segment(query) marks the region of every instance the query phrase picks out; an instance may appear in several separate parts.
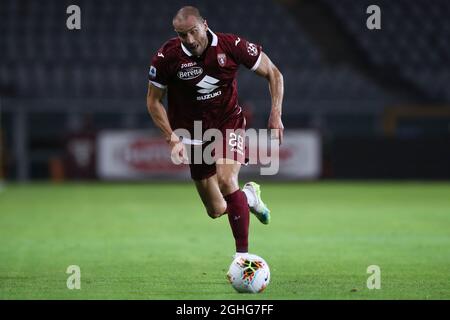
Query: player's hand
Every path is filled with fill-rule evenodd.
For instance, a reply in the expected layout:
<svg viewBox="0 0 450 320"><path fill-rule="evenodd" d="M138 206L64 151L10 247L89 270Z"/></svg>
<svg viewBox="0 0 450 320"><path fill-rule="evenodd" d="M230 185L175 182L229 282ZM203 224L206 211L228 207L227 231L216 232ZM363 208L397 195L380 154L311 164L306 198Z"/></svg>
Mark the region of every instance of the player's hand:
<svg viewBox="0 0 450 320"><path fill-rule="evenodd" d="M169 145L171 149L171 159L174 164L178 165L182 163L184 164L188 164L188 159L186 150L184 145L178 138L176 139L172 139L169 143Z"/></svg>
<svg viewBox="0 0 450 320"><path fill-rule="evenodd" d="M281 119L281 116L277 114L272 114L271 112L271 114L268 121L268 129L271 130L271 139L277 139L279 140L279 144L281 145L283 141L283 136L284 126Z"/></svg>

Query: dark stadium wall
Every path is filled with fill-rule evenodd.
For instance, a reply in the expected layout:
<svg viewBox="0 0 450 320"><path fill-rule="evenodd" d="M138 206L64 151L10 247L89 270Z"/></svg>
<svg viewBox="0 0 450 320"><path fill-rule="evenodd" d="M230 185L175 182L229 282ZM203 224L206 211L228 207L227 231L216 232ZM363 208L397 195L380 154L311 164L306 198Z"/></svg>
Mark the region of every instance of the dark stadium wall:
<svg viewBox="0 0 450 320"><path fill-rule="evenodd" d="M450 179L450 139L445 137L413 139L403 138L359 138L335 138L330 145L325 162L327 178L348 179L430 179L437 180Z"/></svg>

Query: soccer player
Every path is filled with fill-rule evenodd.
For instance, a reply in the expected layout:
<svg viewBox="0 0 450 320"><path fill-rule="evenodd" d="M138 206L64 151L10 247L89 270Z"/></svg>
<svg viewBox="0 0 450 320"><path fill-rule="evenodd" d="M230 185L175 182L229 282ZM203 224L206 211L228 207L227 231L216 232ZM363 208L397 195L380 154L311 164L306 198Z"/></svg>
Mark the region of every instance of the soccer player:
<svg viewBox="0 0 450 320"><path fill-rule="evenodd" d="M194 121L202 121L202 130L217 129L223 133L223 141L218 142L227 150L226 155L219 153L213 164L189 162L191 177L195 182L196 188L209 216L214 219L227 214L235 241L237 255L246 254L248 249L249 209L264 225L270 222L270 211L261 199L260 186L253 182L246 183L241 191L239 187L238 176L241 165L245 163L245 154L241 143L236 143L236 140L242 141L245 128L245 119L241 108L238 103L236 75L239 65L243 65L268 81L272 104L268 124L268 129L276 129L274 138L282 142L284 128L281 119L283 92L283 76L259 45L252 43L237 35L213 32L196 7L186 6L178 11L172 21L177 36L167 41L152 58L149 74L149 83L147 97L147 109L155 124L162 132L176 159L181 161L187 159L186 148L195 148L197 143L190 139L182 139L173 132L177 129L187 129L192 135L194 131ZM168 111L163 107L162 100L167 91ZM204 148L206 141L199 141L200 148ZM235 133L227 134L233 128Z"/></svg>

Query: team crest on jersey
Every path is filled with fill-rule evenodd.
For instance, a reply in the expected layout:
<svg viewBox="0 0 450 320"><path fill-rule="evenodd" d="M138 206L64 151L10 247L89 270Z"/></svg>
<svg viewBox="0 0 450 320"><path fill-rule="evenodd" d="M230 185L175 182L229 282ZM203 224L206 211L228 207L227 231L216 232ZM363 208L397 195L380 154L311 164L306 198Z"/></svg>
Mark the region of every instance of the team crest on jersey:
<svg viewBox="0 0 450 320"><path fill-rule="evenodd" d="M217 54L217 60L220 66L223 67L226 65L227 59L226 54L222 53L218 53L220 54Z"/></svg>

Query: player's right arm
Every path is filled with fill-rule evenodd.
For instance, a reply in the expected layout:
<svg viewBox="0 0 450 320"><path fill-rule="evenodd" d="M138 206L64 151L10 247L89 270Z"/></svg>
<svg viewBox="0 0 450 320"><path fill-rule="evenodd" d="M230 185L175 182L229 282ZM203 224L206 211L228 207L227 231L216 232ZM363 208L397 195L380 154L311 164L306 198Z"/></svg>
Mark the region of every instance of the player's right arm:
<svg viewBox="0 0 450 320"><path fill-rule="evenodd" d="M161 131L166 141L170 143L172 139L176 137L173 132L168 119L167 113L162 103L162 100L165 94L165 90L157 87L150 83L149 83L148 87L147 100L147 109L152 119L155 124Z"/></svg>
<svg viewBox="0 0 450 320"><path fill-rule="evenodd" d="M183 145L179 138L173 131L170 125L168 118L167 113L162 102L165 93L165 89L162 89L157 87L150 82L148 86L147 101L147 109L152 119L155 124L161 131L167 143L170 145L172 157L175 163L179 163L187 161L186 153Z"/></svg>
<svg viewBox="0 0 450 320"><path fill-rule="evenodd" d="M169 41L161 47L159 51L153 56L149 70L149 81L147 97L147 109L156 126L160 129L166 142L170 145L172 155L172 159L175 163L186 162L186 153L183 144L178 137L173 131L170 124L166 110L162 102L164 96L172 73L173 73L170 52L170 46L175 44Z"/></svg>

